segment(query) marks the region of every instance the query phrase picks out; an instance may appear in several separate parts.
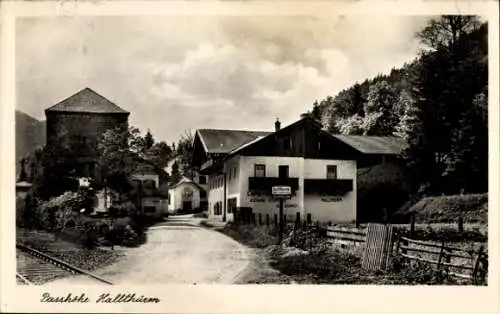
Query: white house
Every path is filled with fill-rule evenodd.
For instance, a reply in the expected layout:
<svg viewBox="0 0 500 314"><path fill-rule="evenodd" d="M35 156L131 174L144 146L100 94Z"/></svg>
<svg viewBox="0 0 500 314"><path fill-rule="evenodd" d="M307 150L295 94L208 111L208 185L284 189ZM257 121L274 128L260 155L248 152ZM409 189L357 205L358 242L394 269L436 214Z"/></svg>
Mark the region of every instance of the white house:
<svg viewBox="0 0 500 314"><path fill-rule="evenodd" d="M225 221L234 220L234 211L251 213L263 220L274 220L278 212L278 201L271 196L272 186L290 186L293 192L291 199L285 202L284 211L287 220L294 220L299 214L300 220L309 219L313 221L341 223L348 222L355 222L357 218L356 197L356 176L358 166L363 166L380 163L394 158L401 152L402 142L395 138L360 136L334 136L322 130L320 125L311 118L304 118L282 129L278 120L275 124L275 132L264 132L229 130L200 129L196 131L194 141L193 166L198 167L201 173L208 175L208 205L210 218Z"/></svg>
<svg viewBox="0 0 500 314"><path fill-rule="evenodd" d="M168 211L173 212L177 210L184 210L189 211L198 209L203 210L201 207L201 202L202 198L206 199L206 190L201 186L197 183L185 177L184 176L181 180L169 188L169 196Z"/></svg>

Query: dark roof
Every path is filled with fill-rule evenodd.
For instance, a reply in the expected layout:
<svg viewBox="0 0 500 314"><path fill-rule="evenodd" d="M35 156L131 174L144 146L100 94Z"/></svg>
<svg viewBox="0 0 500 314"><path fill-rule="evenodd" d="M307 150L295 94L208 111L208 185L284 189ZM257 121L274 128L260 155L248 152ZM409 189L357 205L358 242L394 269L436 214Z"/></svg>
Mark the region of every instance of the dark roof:
<svg viewBox="0 0 500 314"><path fill-rule="evenodd" d="M70 112L93 113L119 113L128 114L128 112L113 103L104 97L89 88L85 88L77 93L46 109L45 112Z"/></svg>
<svg viewBox="0 0 500 314"><path fill-rule="evenodd" d="M233 150L244 144L256 139L256 138L264 136L271 134L271 132L259 131L228 130L214 129L200 129L196 131L199 135L205 149L207 153L228 153Z"/></svg>
<svg viewBox="0 0 500 314"><path fill-rule="evenodd" d="M333 135L333 136L364 154L387 154L396 155L401 153L405 145L404 140L398 137L382 137L378 136L344 135Z"/></svg>

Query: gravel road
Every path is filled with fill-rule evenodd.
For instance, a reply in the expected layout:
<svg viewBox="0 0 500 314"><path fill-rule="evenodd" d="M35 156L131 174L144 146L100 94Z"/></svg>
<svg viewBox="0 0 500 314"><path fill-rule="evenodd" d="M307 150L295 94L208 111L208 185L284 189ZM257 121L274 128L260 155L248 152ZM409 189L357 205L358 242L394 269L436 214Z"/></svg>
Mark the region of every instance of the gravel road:
<svg viewBox="0 0 500 314"><path fill-rule="evenodd" d="M249 264L250 258L245 247L232 239L218 232L198 226L201 219L190 216L172 216L164 223L151 227L147 234L147 243L137 248L117 248L125 253L116 263L94 272L94 273L116 284L166 284L171 283L194 284L227 283L233 283L237 277ZM47 284L100 284L100 282L79 276L75 276L54 281Z"/></svg>

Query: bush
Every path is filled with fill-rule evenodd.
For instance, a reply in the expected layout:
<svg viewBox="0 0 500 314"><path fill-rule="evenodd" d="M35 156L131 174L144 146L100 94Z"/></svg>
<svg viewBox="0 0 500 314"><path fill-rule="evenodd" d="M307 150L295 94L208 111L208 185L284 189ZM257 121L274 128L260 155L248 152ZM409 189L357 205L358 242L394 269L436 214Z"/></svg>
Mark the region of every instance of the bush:
<svg viewBox="0 0 500 314"><path fill-rule="evenodd" d="M463 195L440 196L432 197L427 197L422 199L406 211L399 213L401 215L415 214L416 223L423 223L456 222L457 217L461 216L464 222L470 223L472 222L487 223L488 219L488 194L467 194Z"/></svg>

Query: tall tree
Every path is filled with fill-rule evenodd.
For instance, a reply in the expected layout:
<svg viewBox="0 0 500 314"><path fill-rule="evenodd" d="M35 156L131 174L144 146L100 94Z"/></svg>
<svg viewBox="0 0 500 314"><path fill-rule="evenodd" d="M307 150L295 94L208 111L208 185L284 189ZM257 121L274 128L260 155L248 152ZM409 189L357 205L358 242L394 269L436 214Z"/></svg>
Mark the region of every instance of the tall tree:
<svg viewBox="0 0 500 314"><path fill-rule="evenodd" d="M144 138L144 144L145 150L148 150L152 148L155 143L153 136L150 131L149 128Z"/></svg>
<svg viewBox="0 0 500 314"><path fill-rule="evenodd" d="M175 161L172 166L172 170L170 176L170 182L173 184L177 183L181 178L182 175L181 175L178 163Z"/></svg>
<svg viewBox="0 0 500 314"><path fill-rule="evenodd" d="M147 151L146 155L147 155L146 159L150 161L157 166L157 167L162 168L166 167L172 156L172 149L165 142L161 141L156 143Z"/></svg>
<svg viewBox="0 0 500 314"><path fill-rule="evenodd" d="M401 117L399 122L395 128L394 135L403 138L407 144L411 136L416 136L412 133L415 132L420 128L418 124L420 123L418 109L415 105L414 99L410 95L407 91L402 91L399 96L396 112L397 116Z"/></svg>
<svg viewBox="0 0 500 314"><path fill-rule="evenodd" d="M420 177L421 183L428 182L433 192L458 193L470 183L476 186L486 186L479 182L487 160L487 143L487 132L482 132L479 126L488 124L478 122L478 116L473 110L474 100L487 83L487 68L484 61L487 56L487 39L486 24L476 28L476 18L464 16L453 17L445 16L429 22L428 26L418 34L422 41L433 49L422 54L414 80L414 85L417 96L416 101L421 128L421 135L414 134L415 138L410 139L410 145L406 154L408 162L413 168L413 172Z"/></svg>
<svg viewBox="0 0 500 314"><path fill-rule="evenodd" d="M101 179L105 185L108 185L122 194L128 191L131 187L129 180L130 176L137 166L135 158L131 158L134 154L140 156L144 150L144 141L141 137L138 129L133 127L118 127L107 131L98 139L98 149L99 153L98 160L98 164L101 171Z"/></svg>
<svg viewBox="0 0 500 314"><path fill-rule="evenodd" d="M193 178L195 174L191 166L191 161L193 150L193 146L194 136L191 130L186 130L178 141L177 145L176 154L179 158L179 166L181 174L191 179Z"/></svg>
<svg viewBox="0 0 500 314"><path fill-rule="evenodd" d="M421 31L417 33L417 37L427 46L434 49L443 49L447 50L452 49L456 46L460 38L478 29L480 23L477 16L455 15L444 15L439 18L430 20L428 24Z"/></svg>
<svg viewBox="0 0 500 314"><path fill-rule="evenodd" d="M365 114L363 128L365 135L372 135L385 136L392 135L396 125L396 118L393 111L393 107L397 100L396 94L393 88L385 81L380 81L371 86L368 95L367 100L364 106L364 112Z"/></svg>

